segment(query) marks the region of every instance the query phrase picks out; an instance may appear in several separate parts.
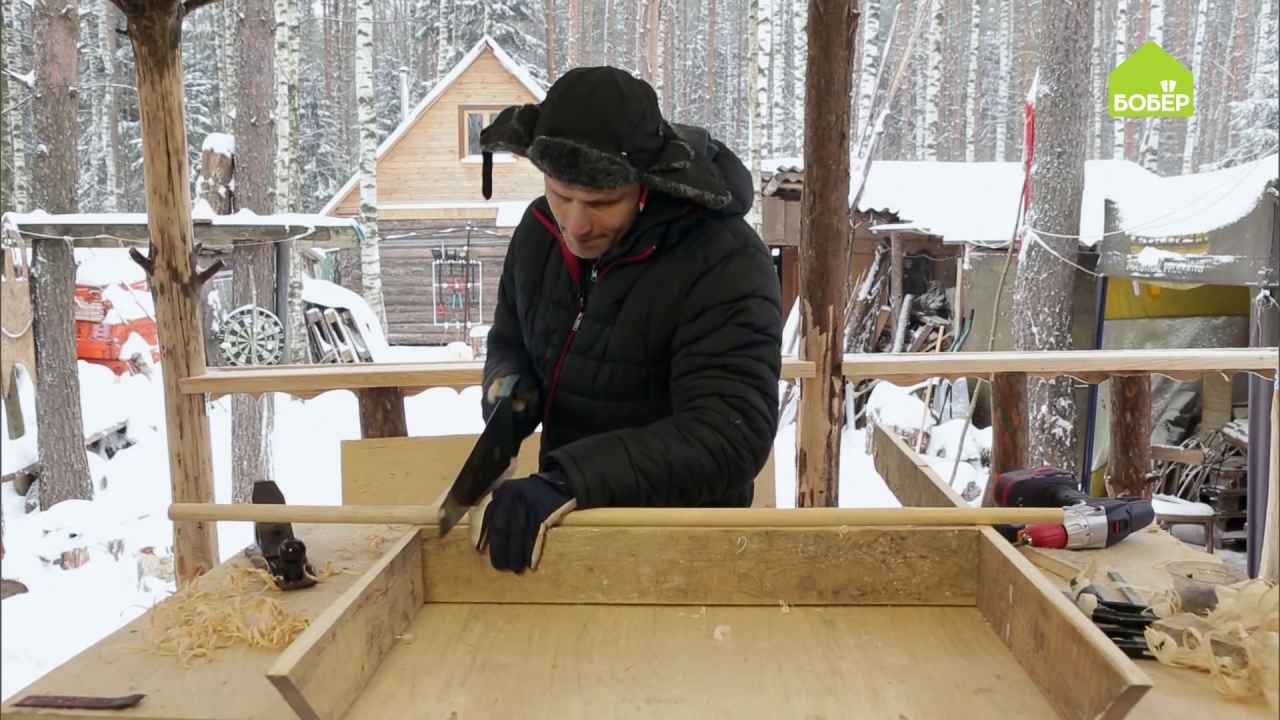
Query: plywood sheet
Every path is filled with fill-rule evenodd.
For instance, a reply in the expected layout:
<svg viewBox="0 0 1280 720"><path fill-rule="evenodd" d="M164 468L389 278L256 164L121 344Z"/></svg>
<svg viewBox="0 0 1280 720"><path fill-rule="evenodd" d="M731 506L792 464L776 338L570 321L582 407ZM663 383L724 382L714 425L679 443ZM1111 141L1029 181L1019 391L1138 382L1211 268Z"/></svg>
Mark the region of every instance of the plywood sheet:
<svg viewBox="0 0 1280 720"><path fill-rule="evenodd" d="M520 576L493 570L486 555L475 552L466 533L454 532L444 538L424 537L424 558L427 602L687 604L850 604L973 605L976 595L978 534L976 528L884 528L880 527L754 528L555 527L548 534L539 568Z"/></svg>
<svg viewBox="0 0 1280 720"><path fill-rule="evenodd" d="M175 659L142 652L152 617L145 614L94 645L10 698L14 702L28 694L115 696L143 693L147 696L135 709L104 712L21 709L5 703L1 714L6 718L43 717L74 718L105 717L156 720L278 720L295 716L265 674L280 653L236 647L217 652L212 662L197 664L190 670L182 668ZM358 579L360 572L382 555L385 541L400 535L408 528L327 525L322 526L294 525L295 533L308 544L308 558L322 566L331 559L335 567L351 569L308 589L279 594L279 599L289 609L316 618ZM213 578L224 577L232 565L248 565L241 555L210 571Z"/></svg>
<svg viewBox="0 0 1280 720"><path fill-rule="evenodd" d="M348 715L349 720L382 720L390 708L413 708L417 718L731 718L1054 718L1052 709L974 608L822 607L652 607L446 604L427 605L411 629L414 641L395 648Z"/></svg>

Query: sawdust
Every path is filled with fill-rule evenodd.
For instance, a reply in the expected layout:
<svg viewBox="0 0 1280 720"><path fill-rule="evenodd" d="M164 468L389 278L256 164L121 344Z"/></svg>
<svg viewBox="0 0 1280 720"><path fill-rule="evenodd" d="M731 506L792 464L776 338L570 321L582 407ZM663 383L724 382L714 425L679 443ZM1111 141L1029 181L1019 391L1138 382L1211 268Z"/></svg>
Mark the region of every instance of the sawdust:
<svg viewBox="0 0 1280 720"><path fill-rule="evenodd" d="M183 668L191 667L197 661L210 661L215 651L239 645L263 649L281 649L289 645L311 622L305 614L289 611L274 595L281 592L268 572L255 567L231 566L224 580L206 575L180 590L152 610L150 626L150 636L143 650L158 655L175 657ZM320 574L329 578L344 571L332 569L332 562Z"/></svg>
<svg viewBox="0 0 1280 720"><path fill-rule="evenodd" d="M1173 666L1193 668L1211 673L1217 690L1224 695L1238 698L1264 696L1273 711L1280 707L1280 586L1264 580L1250 580L1217 589L1218 606L1201 619L1211 628L1203 632L1194 628L1188 629L1180 645L1178 640L1157 628L1148 628L1145 634L1151 652L1162 663ZM1225 657L1214 652L1215 643L1242 648L1243 654ZM1175 599L1171 604L1174 611L1178 609Z"/></svg>

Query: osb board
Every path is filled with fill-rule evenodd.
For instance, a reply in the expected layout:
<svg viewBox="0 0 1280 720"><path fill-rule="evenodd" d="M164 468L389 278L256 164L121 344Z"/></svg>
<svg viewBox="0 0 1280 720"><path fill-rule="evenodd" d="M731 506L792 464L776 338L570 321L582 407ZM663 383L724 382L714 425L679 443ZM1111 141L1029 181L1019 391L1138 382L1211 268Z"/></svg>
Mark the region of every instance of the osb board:
<svg viewBox="0 0 1280 720"><path fill-rule="evenodd" d="M555 527L548 532L539 568L520 577L491 569L488 556L475 551L466 533L454 531L442 539L424 533L424 562L427 602L786 605L823 604L970 605L975 601L977 531L973 528L894 528L890 527L754 528Z"/></svg>
<svg viewBox="0 0 1280 720"><path fill-rule="evenodd" d="M377 670L383 658L400 639L421 610L423 602L421 543L416 527L389 544L385 554L362 574L360 579L335 600L280 656L267 673L269 679L300 717L307 720L339 718Z"/></svg>
<svg viewBox="0 0 1280 720"><path fill-rule="evenodd" d="M973 607L770 607L427 604L410 630L413 639L394 648L347 716L349 720L383 720L389 708L413 708L416 717L431 718L734 718L1054 718L1051 707Z"/></svg>
<svg viewBox="0 0 1280 720"><path fill-rule="evenodd" d="M371 439L343 441L341 447L342 504L351 505L388 504L431 504L438 501L454 480L478 439L478 434L443 436ZM774 455L772 451L756 480L752 507L776 507L775 468ZM541 433L535 433L522 443L513 478L537 472Z"/></svg>
<svg viewBox="0 0 1280 720"><path fill-rule="evenodd" d="M1014 657L1018 659L1053 707L1063 718L1124 718L1150 687L1152 681L1056 589L1048 579L1038 572L992 529L984 528L979 543L978 608Z"/></svg>
<svg viewBox="0 0 1280 720"><path fill-rule="evenodd" d="M75 718L103 717L156 720L216 720L225 719L277 720L295 716L267 679L266 672L280 653L237 646L215 652L212 660L184 670L175 658L142 652L152 617L149 611L12 696L3 707L4 718L46 717ZM294 525L295 534L307 544L309 560L323 567L331 559L335 568L348 570L307 589L277 594L285 608L316 618L359 578L362 571L379 559L388 543L408 529L379 526ZM29 694L118 696L141 692L147 697L133 709L106 712L15 708L10 704ZM248 565L241 553L211 571L211 579L224 577L232 565Z"/></svg>

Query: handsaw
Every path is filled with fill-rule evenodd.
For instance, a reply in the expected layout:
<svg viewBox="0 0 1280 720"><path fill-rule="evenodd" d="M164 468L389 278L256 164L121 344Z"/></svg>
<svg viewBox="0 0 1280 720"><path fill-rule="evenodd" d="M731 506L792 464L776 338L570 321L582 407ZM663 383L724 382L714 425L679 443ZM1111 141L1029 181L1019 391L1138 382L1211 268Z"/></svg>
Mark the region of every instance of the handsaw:
<svg viewBox="0 0 1280 720"><path fill-rule="evenodd" d="M459 473L449 489L439 509L439 537L445 536L471 507L475 505L493 488L518 452L519 447L513 416L511 390L516 382L514 376L502 380L497 390L498 399L484 429Z"/></svg>

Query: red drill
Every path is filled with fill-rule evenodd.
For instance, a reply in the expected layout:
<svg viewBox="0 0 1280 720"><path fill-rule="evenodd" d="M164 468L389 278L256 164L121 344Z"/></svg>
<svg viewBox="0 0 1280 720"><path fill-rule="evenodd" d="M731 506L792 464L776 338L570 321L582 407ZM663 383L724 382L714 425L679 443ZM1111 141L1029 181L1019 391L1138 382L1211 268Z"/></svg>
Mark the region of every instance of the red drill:
<svg viewBox="0 0 1280 720"><path fill-rule="evenodd" d="M1003 507L1063 507L1065 511L1064 523L1028 525L1018 532L1018 537L1037 547L1079 549L1110 547L1134 532L1148 526L1154 519L1154 511L1149 500L1138 498L1092 498L1076 488L1076 479L1070 472L1044 465L1040 468L1012 471L997 477L994 493L994 502Z"/></svg>

